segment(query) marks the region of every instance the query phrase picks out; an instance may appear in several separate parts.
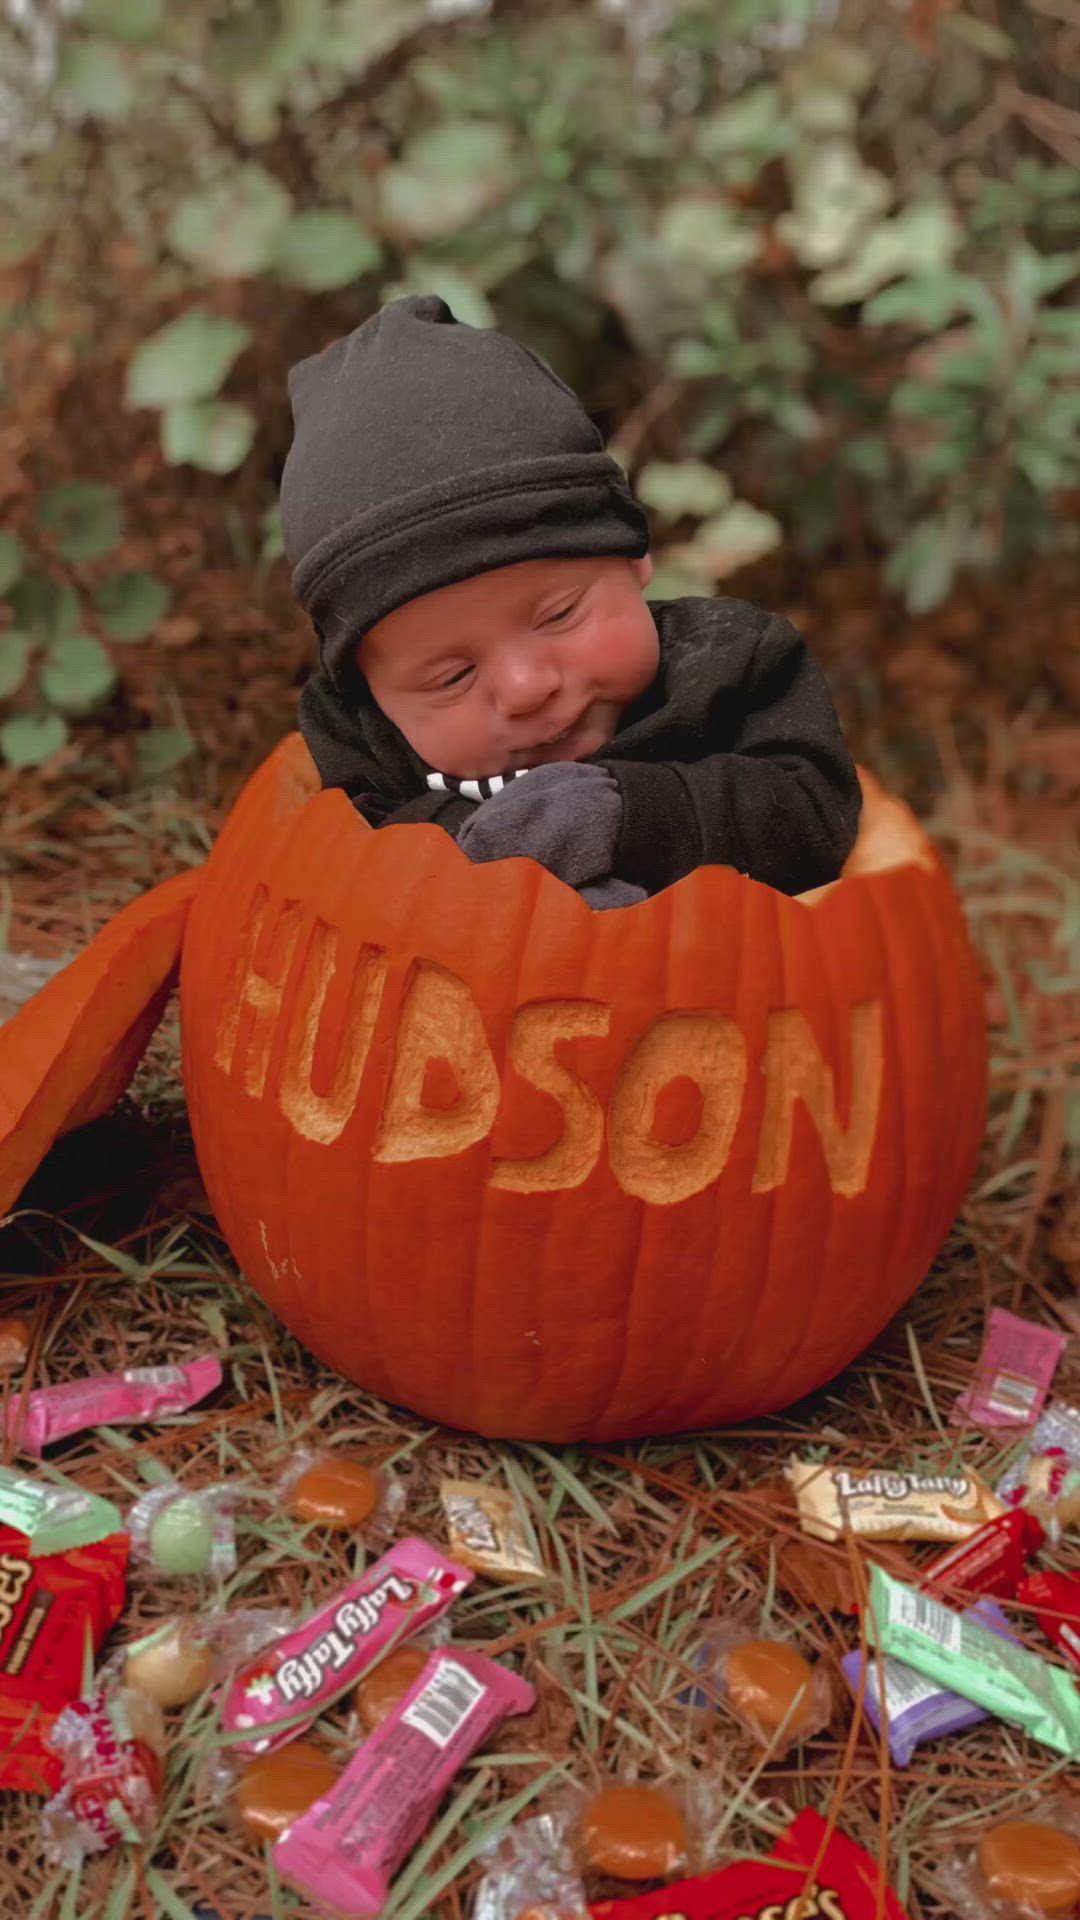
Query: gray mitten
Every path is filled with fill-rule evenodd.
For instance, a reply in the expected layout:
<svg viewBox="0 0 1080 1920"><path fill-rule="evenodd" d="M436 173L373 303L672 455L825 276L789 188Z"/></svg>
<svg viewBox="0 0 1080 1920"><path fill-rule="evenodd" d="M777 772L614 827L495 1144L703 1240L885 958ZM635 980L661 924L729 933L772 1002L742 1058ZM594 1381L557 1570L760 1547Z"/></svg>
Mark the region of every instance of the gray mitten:
<svg viewBox="0 0 1080 1920"><path fill-rule="evenodd" d="M456 840L474 863L518 856L531 857L576 890L610 877L622 818L622 799L616 780L602 767L575 762L561 762L530 770L480 805L460 829Z"/></svg>
<svg viewBox="0 0 1080 1920"><path fill-rule="evenodd" d="M647 897L643 888L611 875L577 889L582 899L595 911L626 907L642 901Z"/></svg>

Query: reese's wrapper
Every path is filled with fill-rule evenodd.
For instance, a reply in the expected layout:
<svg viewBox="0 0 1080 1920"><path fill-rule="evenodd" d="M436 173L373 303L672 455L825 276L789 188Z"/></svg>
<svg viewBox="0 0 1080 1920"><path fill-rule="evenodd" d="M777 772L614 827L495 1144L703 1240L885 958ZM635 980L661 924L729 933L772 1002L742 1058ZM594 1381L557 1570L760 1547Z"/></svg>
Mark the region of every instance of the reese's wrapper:
<svg viewBox="0 0 1080 1920"><path fill-rule="evenodd" d="M1020 1726L1045 1744L1073 1758L1080 1757L1080 1694L1072 1677L1039 1656L989 1630L972 1615L957 1613L928 1595L894 1580L875 1566L871 1575L871 1596L866 1618L868 1636L881 1650L982 1707L1001 1719Z"/></svg>
<svg viewBox="0 0 1080 1920"><path fill-rule="evenodd" d="M1005 1510L1003 1504L977 1476L966 1469L940 1474L888 1469L860 1471L792 1459L785 1473L796 1495L802 1530L812 1537L832 1542L846 1529L858 1535L891 1540L964 1540Z"/></svg>

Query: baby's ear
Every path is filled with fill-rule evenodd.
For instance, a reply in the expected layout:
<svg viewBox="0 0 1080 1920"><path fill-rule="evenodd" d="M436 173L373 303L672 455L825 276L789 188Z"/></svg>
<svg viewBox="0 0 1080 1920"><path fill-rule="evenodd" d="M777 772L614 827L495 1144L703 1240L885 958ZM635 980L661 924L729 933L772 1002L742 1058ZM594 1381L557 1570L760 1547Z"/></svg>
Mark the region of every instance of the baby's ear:
<svg viewBox="0 0 1080 1920"><path fill-rule="evenodd" d="M651 554L647 554L631 561L631 565L637 577L640 587L644 590L652 579L654 571L654 564Z"/></svg>

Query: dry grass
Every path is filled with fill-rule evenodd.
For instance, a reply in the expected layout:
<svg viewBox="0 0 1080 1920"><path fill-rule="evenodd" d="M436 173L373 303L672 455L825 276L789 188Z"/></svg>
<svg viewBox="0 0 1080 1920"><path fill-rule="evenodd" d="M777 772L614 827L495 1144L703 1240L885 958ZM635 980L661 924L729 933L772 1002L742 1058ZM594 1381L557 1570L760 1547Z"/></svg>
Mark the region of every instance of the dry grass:
<svg viewBox="0 0 1080 1920"><path fill-rule="evenodd" d="M87 1175L88 1143L26 1197L33 1207L0 1237L3 1310L35 1313L38 1381L221 1350L228 1380L216 1404L137 1437L103 1431L57 1449L55 1464L123 1505L166 1470L194 1487L229 1475L265 1489L294 1447L317 1440L393 1466L408 1484L407 1529L445 1539L437 1488L442 1475L496 1477L516 1489L551 1573L548 1587L495 1588L479 1581L454 1612L455 1637L518 1663L538 1689L540 1706L464 1770L455 1800L397 1882L393 1920L461 1919L484 1842L508 1815L575 1781L639 1775L695 1786L707 1859L716 1864L767 1848L792 1811L808 1804L836 1813L844 1829L883 1862L912 1916L940 1913L934 1881L943 1850L987 1815L1022 1809L1067 1772L1058 1756L998 1722L921 1750L907 1771L890 1770L866 1725L858 1726L837 1663L855 1638L851 1622L786 1585L783 1549L799 1532L778 1475L793 1448L861 1464L973 1465L992 1481L1013 1449L947 1425L952 1399L969 1378L992 1302L1080 1334L1080 1200L1075 1182L1080 1141L1080 861L1042 855L1016 814L1003 838L998 800L954 777L933 825L952 854L986 966L994 1099L979 1175L945 1250L913 1303L861 1362L814 1399L757 1427L618 1448L560 1450L486 1443L437 1431L374 1400L317 1365L246 1291L203 1204L176 1083L176 1023L166 1023L133 1094L153 1123L128 1137L150 1150L109 1181ZM211 1699L170 1717L168 1793L158 1836L144 1854L118 1853L51 1878L40 1862L37 1802L12 1799L6 1810L0 1912L48 1920L187 1920L202 1907L231 1920L314 1912L275 1880L268 1859L238 1825L210 1767L219 1738ZM738 1607L791 1633L834 1674L836 1707L830 1729L784 1761L766 1761L725 1712L695 1716L682 1702L703 1624ZM179 1607L317 1603L354 1574L363 1547L308 1530L257 1501L239 1515L240 1568L219 1596L195 1581L133 1579L124 1638ZM77 929L30 901L20 943L55 952ZM344 1708L321 1723L320 1738L344 1761L355 1740ZM1055 1392L1080 1400L1080 1340L1071 1340ZM1057 1563L1080 1567L1080 1547L1069 1545Z"/></svg>

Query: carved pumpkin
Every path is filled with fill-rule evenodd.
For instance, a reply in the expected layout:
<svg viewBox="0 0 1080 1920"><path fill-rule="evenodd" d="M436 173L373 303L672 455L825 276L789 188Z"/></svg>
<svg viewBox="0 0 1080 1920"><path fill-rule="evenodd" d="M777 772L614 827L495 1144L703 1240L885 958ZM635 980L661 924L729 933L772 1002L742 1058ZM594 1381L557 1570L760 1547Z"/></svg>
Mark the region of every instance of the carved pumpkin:
<svg viewBox="0 0 1080 1920"><path fill-rule="evenodd" d="M985 1122L986 1058L981 989L960 908L941 863L909 812L866 776L863 828L843 880L795 901L723 868L704 869L632 910L598 915L528 860L473 867L437 826L369 830L340 792L321 793L304 745L293 735L256 773L225 824L193 901L180 971L185 1082L200 1166L219 1220L251 1284L315 1354L377 1393L451 1425L507 1436L594 1440L741 1420L790 1403L846 1366L914 1291L940 1246L973 1172Z"/></svg>

